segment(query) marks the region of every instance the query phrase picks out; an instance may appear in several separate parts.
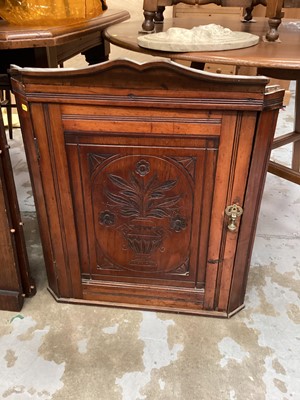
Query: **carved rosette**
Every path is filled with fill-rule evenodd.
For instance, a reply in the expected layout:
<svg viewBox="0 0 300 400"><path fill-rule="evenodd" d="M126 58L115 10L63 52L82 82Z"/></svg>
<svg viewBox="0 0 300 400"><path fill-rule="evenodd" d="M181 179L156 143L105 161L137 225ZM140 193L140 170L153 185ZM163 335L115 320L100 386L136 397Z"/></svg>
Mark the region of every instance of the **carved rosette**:
<svg viewBox="0 0 300 400"><path fill-rule="evenodd" d="M95 219L99 222L95 226L98 247L102 250L98 253L98 257L109 261L119 267L133 271L151 273L186 273L182 266L189 264L185 261L189 258L191 234L191 223L193 203L193 190L187 172L173 160L166 158L150 156L125 156L111 161L98 169L93 177L92 194ZM102 260L98 259L97 261L101 268Z"/></svg>
<svg viewBox="0 0 300 400"><path fill-rule="evenodd" d="M115 215L109 211L106 210L106 211L101 212L99 216L99 223L102 225L107 226L111 226L115 224Z"/></svg>

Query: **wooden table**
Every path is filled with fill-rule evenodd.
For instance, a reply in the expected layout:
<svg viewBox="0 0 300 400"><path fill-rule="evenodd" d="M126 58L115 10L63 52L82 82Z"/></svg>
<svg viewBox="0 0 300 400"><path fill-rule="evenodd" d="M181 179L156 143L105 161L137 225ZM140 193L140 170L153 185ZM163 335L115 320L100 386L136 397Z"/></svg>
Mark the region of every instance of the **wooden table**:
<svg viewBox="0 0 300 400"><path fill-rule="evenodd" d="M269 172L295 183L300 184L300 64L300 23L294 20L284 20L280 27L280 40L276 42L268 42L262 38L266 31L268 22L263 18L257 18L256 22L244 23L235 18L224 16L219 16L191 19L178 19L165 20L164 24L156 24L156 32L166 30L173 26L185 28L213 23L219 24L234 31L242 31L252 33L262 37L258 45L244 49L225 51L179 53L148 50L140 47L137 43L137 38L140 34L141 21L128 22L110 27L104 33L105 38L111 43L129 50L157 56L180 60L188 60L196 66L205 63L214 63L257 67L260 74L279 79L296 80L295 127L294 131L274 139L273 148L277 148L289 143L293 143L293 154L290 168L271 161L269 165Z"/></svg>
<svg viewBox="0 0 300 400"><path fill-rule="evenodd" d="M0 20L0 70L6 72L5 68L13 63L23 66L46 67L56 67L63 62L77 54L86 52L95 47L99 51L99 46L103 46L103 39L102 34L103 30L112 25L124 21L130 17L129 12L122 10L114 10L110 9L105 11L99 16L90 20L78 23L71 24L67 26L35 27L19 26L11 25L4 21ZM103 56L100 50L99 57ZM88 63L91 60L87 59Z"/></svg>
<svg viewBox="0 0 300 400"><path fill-rule="evenodd" d="M12 25L3 20L0 20L0 74L5 74L0 77L0 88L6 95L8 115L9 135L11 139L13 134L11 109L10 84L7 74L7 70L12 63L20 66L41 67L56 67L60 65L65 61L80 53L84 54L87 62L90 64L96 64L107 60L110 49L108 42L104 41L102 33L104 29L115 23L119 23L129 18L129 12L121 10L109 10L105 11L99 16L90 20L65 26L41 26L33 27Z"/></svg>

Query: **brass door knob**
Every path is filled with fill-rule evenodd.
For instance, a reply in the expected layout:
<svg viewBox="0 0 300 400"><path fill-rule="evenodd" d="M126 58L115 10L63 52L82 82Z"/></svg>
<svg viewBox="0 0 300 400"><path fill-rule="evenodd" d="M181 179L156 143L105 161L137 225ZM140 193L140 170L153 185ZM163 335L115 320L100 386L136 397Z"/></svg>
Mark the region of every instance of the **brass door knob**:
<svg viewBox="0 0 300 400"><path fill-rule="evenodd" d="M243 208L236 204L232 204L227 207L226 206L225 213L230 219L229 220L228 228L231 232L235 232L237 230L237 226L236 222L237 218L239 218L243 213Z"/></svg>

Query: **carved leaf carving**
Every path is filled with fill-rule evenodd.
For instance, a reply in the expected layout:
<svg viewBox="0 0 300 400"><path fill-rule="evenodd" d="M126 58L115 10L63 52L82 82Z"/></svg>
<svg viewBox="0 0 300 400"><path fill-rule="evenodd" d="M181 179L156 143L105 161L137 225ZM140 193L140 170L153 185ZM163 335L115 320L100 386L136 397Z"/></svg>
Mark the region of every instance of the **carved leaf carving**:
<svg viewBox="0 0 300 400"><path fill-rule="evenodd" d="M117 194L107 190L105 193L107 197L113 204L121 207L120 214L125 217L162 218L170 216L174 210L178 210L178 204L182 196L179 195L168 197L166 193L175 187L177 183L177 180L170 180L160 183L155 173L146 185L144 181L142 174L141 178L137 178L132 172L127 181L121 177L113 174L108 175L109 180L118 188L120 189Z"/></svg>
<svg viewBox="0 0 300 400"><path fill-rule="evenodd" d="M132 186L130 185L122 178L113 174L111 174L110 173L109 178L116 186L121 188L124 189L132 190Z"/></svg>
<svg viewBox="0 0 300 400"><path fill-rule="evenodd" d="M191 224L193 201L193 187L185 170L170 158L162 158L151 156L134 156L130 155L107 163L93 181L93 188L94 220L98 219L96 234L103 253L113 264L121 266L126 270L156 275L162 273L185 274L183 264L189 253L189 248L191 241ZM103 269L107 264L98 252L97 257L97 264ZM176 249L173 248L176 241Z"/></svg>

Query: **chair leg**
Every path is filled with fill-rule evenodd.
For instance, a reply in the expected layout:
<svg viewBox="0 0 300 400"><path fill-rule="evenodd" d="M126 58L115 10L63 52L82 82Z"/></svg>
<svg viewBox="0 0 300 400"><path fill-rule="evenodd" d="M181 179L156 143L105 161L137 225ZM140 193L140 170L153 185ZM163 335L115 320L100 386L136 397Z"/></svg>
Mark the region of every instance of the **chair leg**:
<svg viewBox="0 0 300 400"><path fill-rule="evenodd" d="M0 100L2 107L6 109L7 118L8 124L9 138L12 139L13 139L13 130L12 111L12 107L13 107L11 103L11 93L9 89L2 89L0 92Z"/></svg>
<svg viewBox="0 0 300 400"><path fill-rule="evenodd" d="M9 137L11 139L13 139L13 130L12 113L11 95L11 94L10 90L5 90L5 95L7 102L6 108L7 112L8 127Z"/></svg>

